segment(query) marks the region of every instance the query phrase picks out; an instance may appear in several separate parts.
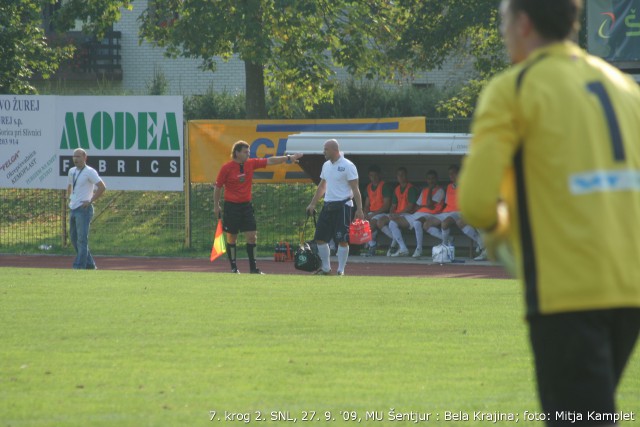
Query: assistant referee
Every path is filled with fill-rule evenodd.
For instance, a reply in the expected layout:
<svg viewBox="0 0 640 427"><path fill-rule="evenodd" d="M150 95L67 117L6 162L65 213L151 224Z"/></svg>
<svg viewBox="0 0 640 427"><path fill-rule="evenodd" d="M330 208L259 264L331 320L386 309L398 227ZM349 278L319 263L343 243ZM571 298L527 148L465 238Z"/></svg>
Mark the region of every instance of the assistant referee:
<svg viewBox="0 0 640 427"><path fill-rule="evenodd" d="M238 141L232 147L231 156L232 160L224 164L220 170L217 177L214 190L214 213L216 218L220 218L220 211L223 210L223 228L226 233L226 239L227 253L232 273L239 273L236 260L236 243L239 232L245 233L247 255L251 274L263 274L256 264L257 227L253 207L251 202L252 196L252 181L255 169L265 168L265 166L296 162L302 157L301 153L264 158L250 158L249 145L246 141ZM220 203L223 187L224 189L224 207Z"/></svg>

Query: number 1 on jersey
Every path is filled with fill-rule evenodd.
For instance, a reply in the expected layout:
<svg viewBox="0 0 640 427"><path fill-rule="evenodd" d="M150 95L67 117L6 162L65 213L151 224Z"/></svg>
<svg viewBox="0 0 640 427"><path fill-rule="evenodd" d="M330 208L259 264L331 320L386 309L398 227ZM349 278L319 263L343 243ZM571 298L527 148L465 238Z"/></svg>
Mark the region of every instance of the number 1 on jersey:
<svg viewBox="0 0 640 427"><path fill-rule="evenodd" d="M587 84L587 89L591 92L596 95L603 108L608 125L613 149L614 161L625 161L625 153L619 126L613 107L613 106L604 86L601 82L592 82Z"/></svg>

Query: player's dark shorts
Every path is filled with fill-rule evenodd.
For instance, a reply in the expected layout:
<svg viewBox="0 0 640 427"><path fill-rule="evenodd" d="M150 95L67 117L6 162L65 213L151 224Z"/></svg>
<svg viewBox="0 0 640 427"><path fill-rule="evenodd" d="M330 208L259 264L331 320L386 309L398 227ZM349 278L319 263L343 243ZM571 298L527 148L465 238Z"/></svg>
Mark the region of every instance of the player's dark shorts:
<svg viewBox="0 0 640 427"><path fill-rule="evenodd" d="M225 201L223 209L223 227L224 231L233 234L238 234L239 232L256 231L257 227L253 207L251 202L241 203L237 203Z"/></svg>
<svg viewBox="0 0 640 427"><path fill-rule="evenodd" d="M353 208L345 203L350 202L348 200L333 202L325 202L318 219L314 239L326 242L328 242L333 238L335 243L343 242L348 242L348 232L353 216Z"/></svg>
<svg viewBox="0 0 640 427"><path fill-rule="evenodd" d="M533 316L529 318L531 343L534 352L538 387L543 412L548 417L547 425L552 426L579 425L584 426L592 426L613 424L616 409L614 403L615 391L638 337L640 329L640 308L625 308L621 309L598 310Z"/></svg>

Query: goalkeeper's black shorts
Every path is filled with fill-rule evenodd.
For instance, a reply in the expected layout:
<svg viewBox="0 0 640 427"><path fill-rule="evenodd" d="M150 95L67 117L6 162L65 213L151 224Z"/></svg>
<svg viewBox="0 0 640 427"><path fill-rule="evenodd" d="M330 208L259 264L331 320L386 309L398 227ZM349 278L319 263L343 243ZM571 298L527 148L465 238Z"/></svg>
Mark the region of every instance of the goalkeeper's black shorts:
<svg viewBox="0 0 640 427"><path fill-rule="evenodd" d="M548 416L547 425L552 426L575 425L608 425L613 424L611 419L597 420L616 411L614 401L616 388L636 343L640 329L640 308L621 308L529 316L530 338L534 354L538 386L543 412Z"/></svg>

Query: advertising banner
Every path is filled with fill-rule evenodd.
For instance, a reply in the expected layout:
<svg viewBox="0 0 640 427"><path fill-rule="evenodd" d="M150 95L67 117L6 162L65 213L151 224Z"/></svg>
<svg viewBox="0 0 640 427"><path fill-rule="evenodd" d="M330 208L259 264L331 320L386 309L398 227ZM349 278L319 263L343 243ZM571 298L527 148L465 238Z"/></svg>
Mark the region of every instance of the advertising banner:
<svg viewBox="0 0 640 427"><path fill-rule="evenodd" d="M13 188L66 189L68 172L73 165L72 156L75 148L82 148L88 153L87 163L98 171L108 188L114 190L183 191L183 108L182 97L174 96L52 96L0 95L0 188Z"/></svg>
<svg viewBox="0 0 640 427"><path fill-rule="evenodd" d="M640 0L586 0L586 5L588 38L587 43L589 53L599 56L611 62L627 62L640 61Z"/></svg>
<svg viewBox="0 0 640 427"><path fill-rule="evenodd" d="M425 117L411 117L409 118L304 120L197 120L189 121L188 126L190 178L192 183L214 183L221 165L229 161L233 144L240 139L250 144L250 158L261 158L284 155L287 151L287 139L289 135L306 132L425 132ZM281 183L312 182L297 164L271 166L257 171L254 175L254 183Z"/></svg>

